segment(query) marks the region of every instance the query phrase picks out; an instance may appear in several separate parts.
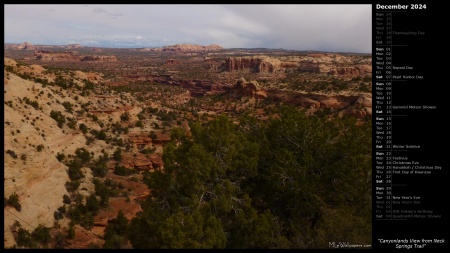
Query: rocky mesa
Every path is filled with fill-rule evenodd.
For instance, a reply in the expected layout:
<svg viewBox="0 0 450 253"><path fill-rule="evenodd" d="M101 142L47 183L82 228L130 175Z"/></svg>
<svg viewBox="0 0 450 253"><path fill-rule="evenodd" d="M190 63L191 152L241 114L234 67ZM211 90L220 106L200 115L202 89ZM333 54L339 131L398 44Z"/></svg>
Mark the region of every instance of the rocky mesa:
<svg viewBox="0 0 450 253"><path fill-rule="evenodd" d="M195 44L174 44L176 45L162 46L164 47L154 48L143 48L138 50L143 51L158 51L165 52L169 51L174 52L205 52L222 50L224 48L216 44L212 44L207 46Z"/></svg>

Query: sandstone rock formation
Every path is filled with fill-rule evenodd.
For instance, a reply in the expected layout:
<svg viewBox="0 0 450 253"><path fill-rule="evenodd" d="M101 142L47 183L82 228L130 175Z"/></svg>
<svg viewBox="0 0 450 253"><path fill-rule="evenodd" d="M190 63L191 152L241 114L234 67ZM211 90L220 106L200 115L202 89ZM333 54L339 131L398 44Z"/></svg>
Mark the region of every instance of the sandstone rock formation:
<svg viewBox="0 0 450 253"><path fill-rule="evenodd" d="M271 57L267 56L247 57L229 57L221 64L220 68L224 71L230 72L239 71L249 71L253 73L283 73L285 69L291 68L295 68L301 72L305 72L323 74L345 76L358 76L371 75L372 68L370 60L362 61L352 56L344 56L332 54L311 54L309 55L294 57ZM213 69L212 65L210 68Z"/></svg>
<svg viewBox="0 0 450 253"><path fill-rule="evenodd" d="M348 76L360 76L371 75L372 68L370 59L360 59L354 56L348 56L333 54L309 54L297 60L298 64L298 70L305 72L318 73L331 75Z"/></svg>
<svg viewBox="0 0 450 253"><path fill-rule="evenodd" d="M258 73L268 72L271 73L275 72L280 69L281 62L279 59L267 57L228 57L222 65L222 68L226 71L230 72L237 71L250 70L251 72Z"/></svg>
<svg viewBox="0 0 450 253"><path fill-rule="evenodd" d="M116 56L108 55L88 55L80 58L81 61L88 61L105 62L113 62L117 61L117 60Z"/></svg>
<svg viewBox="0 0 450 253"><path fill-rule="evenodd" d="M72 61L79 60L79 56L77 52L70 51L66 51L61 53L57 53L47 50L39 50L34 52L34 55L36 60L47 61Z"/></svg>
<svg viewBox="0 0 450 253"><path fill-rule="evenodd" d="M265 90L261 88L257 81L251 81L247 82L242 76L236 83L234 87L233 86L234 90L235 91L242 96L254 97L254 98L258 99L262 99L267 98L267 94Z"/></svg>
<svg viewBox="0 0 450 253"><path fill-rule="evenodd" d="M372 67L369 65L358 65L360 66L348 67L342 67L332 68L329 72L328 70L328 74L333 75L341 75L358 76L371 75L372 71Z"/></svg>
<svg viewBox="0 0 450 253"><path fill-rule="evenodd" d="M32 44L28 42L25 42L17 46L17 49L20 50L35 50L36 48L36 47L32 45Z"/></svg>
<svg viewBox="0 0 450 253"><path fill-rule="evenodd" d="M329 71L329 68L326 67L326 65L312 62L303 62L299 64L298 69L299 70L302 72L319 73L325 73Z"/></svg>
<svg viewBox="0 0 450 253"><path fill-rule="evenodd" d="M218 50L222 49L222 47L218 45L214 44L208 46L204 46L193 44L195 45L189 44L177 44L175 45L162 47L160 51L189 51L194 52L207 51L211 51Z"/></svg>
<svg viewBox="0 0 450 253"><path fill-rule="evenodd" d="M52 227L55 221L54 213L63 203L63 195L68 193L64 184L69 180L67 166L56 159L56 153L74 154L76 149L86 145L86 138L64 125L63 129L59 128L55 120L49 116L52 110L63 112L64 117L75 118L73 114L67 112L61 102L67 102L79 106L78 101L82 103L86 99L80 96L77 101L67 95L66 91L55 92L50 85L45 87L42 84L23 79L11 72L5 70L4 95L5 102L4 111L5 126L4 143L4 193L6 198L15 192L19 196L20 212L10 206L5 206L4 225L4 242L6 247L11 247L15 244L14 237L10 229L15 220L19 221L23 227L31 232L36 227L41 224L47 227ZM40 75L46 70L38 65L25 66L18 65L15 61L5 58L5 66L11 66L18 72L24 72ZM24 102L25 98L37 102L38 108ZM82 182L82 186L93 190L92 182ZM91 180L88 171L84 168L86 176L85 180Z"/></svg>
<svg viewBox="0 0 450 253"><path fill-rule="evenodd" d="M163 166L163 162L161 156L158 154L149 154L151 155L138 154L135 156L129 155L131 154L124 154L123 156L122 154L122 159L118 164L119 166L123 166L126 168L131 169L135 169L139 171L154 170L152 169L162 168ZM115 167L116 163L112 162L111 161L108 165L111 170Z"/></svg>
<svg viewBox="0 0 450 253"><path fill-rule="evenodd" d="M355 103L355 107L358 108L363 108L365 111L367 115L372 115L372 99L371 94L361 94L358 98Z"/></svg>
<svg viewBox="0 0 450 253"><path fill-rule="evenodd" d="M112 55L87 55L81 56L78 52L74 51L55 52L48 50L38 50L34 52L34 56L36 60L47 61L85 61L108 62L115 62L117 61L117 57Z"/></svg>
<svg viewBox="0 0 450 253"><path fill-rule="evenodd" d="M367 115L371 115L371 99L370 94L353 95L319 94L300 92L278 90L276 89L272 89L270 90L266 90L267 97L277 101L283 101L289 104L314 111L318 109L330 109L336 111L351 109L355 108L365 110L367 113Z"/></svg>
<svg viewBox="0 0 450 253"><path fill-rule="evenodd" d="M33 108L27 109L20 105L16 98L28 97L33 98L30 87L34 87L34 83L21 79L14 75L10 74L10 80L5 86L5 101L13 101L13 107L4 105L5 128L4 145L5 149L4 174L4 188L6 197L15 192L19 195L19 201L22 207L21 212L17 212L14 208L7 206L4 218L5 228L9 228L19 216L21 224L32 231L32 226L36 228L40 224L49 227L53 225L54 219L53 214L56 209L62 205L62 196L67 193L64 183L69 180L68 175L66 171L67 167L56 159L54 151L63 148L74 149L73 143L80 143L77 141L68 139L55 124L53 119L46 114ZM14 246L14 239L9 229L5 229L5 245ZM56 147L49 143L57 140L66 139ZM20 158L15 158L5 152L9 150L14 151ZM29 116L32 110L33 119L38 118L38 120L33 121L25 119ZM43 145L43 150L39 153L34 146Z"/></svg>
<svg viewBox="0 0 450 253"><path fill-rule="evenodd" d="M66 249L85 249L89 247L89 246L96 245L100 247L100 246L104 244L104 240L99 238L102 234L103 233L98 233L98 234L93 231L91 231L87 230L79 225L75 225L75 237L72 239L66 239L66 243L69 245Z"/></svg>
<svg viewBox="0 0 450 253"><path fill-rule="evenodd" d="M156 138L152 140L152 143L155 145L164 145L166 144L171 140L170 135L166 134L157 134Z"/></svg>

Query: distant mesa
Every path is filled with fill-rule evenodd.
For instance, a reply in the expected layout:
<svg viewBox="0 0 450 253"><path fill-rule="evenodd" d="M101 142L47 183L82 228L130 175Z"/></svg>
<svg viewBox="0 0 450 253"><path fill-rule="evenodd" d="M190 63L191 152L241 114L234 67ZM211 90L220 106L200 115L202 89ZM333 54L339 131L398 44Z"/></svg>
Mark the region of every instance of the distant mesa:
<svg viewBox="0 0 450 253"><path fill-rule="evenodd" d="M36 50L40 48L57 48L74 49L78 49L84 47L79 44L69 44L65 46L35 46L28 42L24 42L24 43L14 46L16 50Z"/></svg>
<svg viewBox="0 0 450 253"><path fill-rule="evenodd" d="M84 61L107 62L116 62L117 60L116 56L112 55L79 55L79 53L75 51L71 51L55 52L48 50L38 50L33 53L35 54L34 55L36 60L47 61Z"/></svg>
<svg viewBox="0 0 450 253"><path fill-rule="evenodd" d="M110 55L88 55L80 58L81 61L88 61L105 62L113 62L117 61L117 60L116 56Z"/></svg>
<svg viewBox="0 0 450 253"><path fill-rule="evenodd" d="M36 47L32 45L32 44L28 42L25 42L17 46L17 49L20 50L36 50Z"/></svg>
<svg viewBox="0 0 450 253"><path fill-rule="evenodd" d="M69 61L78 60L79 56L77 52L71 51L67 51L56 53L53 52L49 50L38 50L34 52L34 55L36 60L47 61Z"/></svg>
<svg viewBox="0 0 450 253"><path fill-rule="evenodd" d="M372 69L370 62L358 62L358 60L333 54L311 54L301 57L285 57L281 60L277 58L263 55L255 57L228 57L219 67L222 71L229 72L237 72L241 71L253 73L284 73L289 68L294 68L301 72L324 74L335 76L362 76L371 75ZM355 61L354 66L345 66L354 61Z"/></svg>
<svg viewBox="0 0 450 253"><path fill-rule="evenodd" d="M372 72L372 67L369 65L359 65L361 66L347 67L335 68L329 71L328 74L333 75L342 75L340 76L346 75L353 76L370 75Z"/></svg>
<svg viewBox="0 0 450 253"><path fill-rule="evenodd" d="M68 49L75 49L83 47L79 44L69 44L65 47Z"/></svg>
<svg viewBox="0 0 450 253"><path fill-rule="evenodd" d="M176 44L174 45L167 46L156 48L143 48L138 50L143 51L157 51L184 52L201 52L216 51L221 50L224 48L216 44L212 44L208 46L204 46L195 44Z"/></svg>

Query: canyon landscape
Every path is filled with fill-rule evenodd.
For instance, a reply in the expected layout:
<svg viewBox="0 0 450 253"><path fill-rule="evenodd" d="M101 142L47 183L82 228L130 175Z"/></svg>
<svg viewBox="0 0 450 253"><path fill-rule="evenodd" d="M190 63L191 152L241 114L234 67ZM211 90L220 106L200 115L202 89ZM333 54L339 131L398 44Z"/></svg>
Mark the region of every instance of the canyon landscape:
<svg viewBox="0 0 450 253"><path fill-rule="evenodd" d="M325 248L329 241L350 241L354 244L371 244L371 178L372 54L257 48L225 48L219 45L175 44L161 47L123 48L94 47L77 44L59 45L34 45L31 41L18 44L4 44L4 248L64 248L68 249L113 248L129 249L146 248Z"/></svg>

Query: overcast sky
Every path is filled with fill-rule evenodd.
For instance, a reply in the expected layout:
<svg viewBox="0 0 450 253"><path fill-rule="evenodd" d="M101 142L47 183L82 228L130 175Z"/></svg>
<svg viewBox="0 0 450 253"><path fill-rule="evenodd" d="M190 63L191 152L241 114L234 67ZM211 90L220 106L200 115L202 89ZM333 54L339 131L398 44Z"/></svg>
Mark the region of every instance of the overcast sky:
<svg viewBox="0 0 450 253"><path fill-rule="evenodd" d="M371 53L371 4L353 5L301 5L272 5L201 5L197 4L177 5L49 5L40 4L32 5L18 5L6 4L4 10L4 29L5 43L21 43L26 41L36 45L64 45L77 42L83 46L114 47L156 47L184 43L206 45L217 44L225 48L281 48L295 50L313 50L345 52Z"/></svg>

